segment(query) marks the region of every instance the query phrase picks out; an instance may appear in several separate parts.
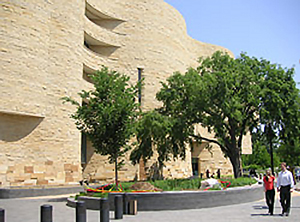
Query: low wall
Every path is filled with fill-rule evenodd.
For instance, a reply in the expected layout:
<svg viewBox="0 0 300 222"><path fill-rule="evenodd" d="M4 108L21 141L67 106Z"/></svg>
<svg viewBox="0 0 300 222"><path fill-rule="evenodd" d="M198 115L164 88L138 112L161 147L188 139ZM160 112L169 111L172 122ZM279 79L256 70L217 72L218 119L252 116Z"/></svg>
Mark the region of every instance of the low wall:
<svg viewBox="0 0 300 222"><path fill-rule="evenodd" d="M254 186L249 186L217 191L172 191L158 192L136 193L125 193L131 199L136 199L138 206L138 211L147 211L170 210L195 209L213 207L243 203L256 201L264 198L264 193L261 185L252 185ZM82 196L77 199L80 200L85 201L88 210L89 209L98 210L100 206L100 198ZM113 203L115 195L125 195L123 194L118 194L110 193L108 198L110 203L110 210L113 210L114 205ZM75 207L76 203L74 200L69 198L67 206Z"/></svg>
<svg viewBox="0 0 300 222"><path fill-rule="evenodd" d="M27 197L44 196L50 196L75 193L83 192L85 190L80 186L75 186L69 187L71 186L67 186L65 187L49 187L29 188L0 188L0 199L15 198Z"/></svg>

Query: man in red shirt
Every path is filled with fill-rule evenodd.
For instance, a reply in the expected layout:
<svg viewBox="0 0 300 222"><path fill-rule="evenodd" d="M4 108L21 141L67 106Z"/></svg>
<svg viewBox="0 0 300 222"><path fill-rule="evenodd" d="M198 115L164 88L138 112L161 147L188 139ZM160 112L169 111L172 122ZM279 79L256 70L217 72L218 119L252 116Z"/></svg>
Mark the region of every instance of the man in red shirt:
<svg viewBox="0 0 300 222"><path fill-rule="evenodd" d="M271 174L270 170L268 170L267 169L266 174L263 179L264 183L265 193L266 202L268 206L269 210L269 214L272 215L273 215L274 205L274 200L275 194L274 183L275 177L272 175Z"/></svg>

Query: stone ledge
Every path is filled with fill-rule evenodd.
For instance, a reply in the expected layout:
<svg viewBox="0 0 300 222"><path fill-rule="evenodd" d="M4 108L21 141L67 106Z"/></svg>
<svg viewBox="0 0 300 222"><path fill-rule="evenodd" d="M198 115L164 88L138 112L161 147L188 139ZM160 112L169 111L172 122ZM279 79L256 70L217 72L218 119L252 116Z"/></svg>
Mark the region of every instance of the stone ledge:
<svg viewBox="0 0 300 222"><path fill-rule="evenodd" d="M219 191L167 191L163 192L131 193L127 193L128 197L132 199L136 199L138 204L138 211L149 211L172 210L195 209L214 207L251 202L263 199L264 197L263 187L260 185L254 185L252 186L242 187ZM100 198L90 197L81 196L77 199L86 202L87 209L99 210L100 204ZM113 206L114 196L119 194L114 194L109 194L110 210L113 210ZM67 205L71 207L76 207L76 202L73 198L69 198ZM120 194L123 195L124 193Z"/></svg>
<svg viewBox="0 0 300 222"><path fill-rule="evenodd" d="M39 114L27 113L29 112L16 111L0 110L0 115L1 113L4 114L8 115L21 116L25 116L37 118L45 118L45 115Z"/></svg>
<svg viewBox="0 0 300 222"><path fill-rule="evenodd" d="M61 195L64 194L78 193L83 191L83 188L80 186L76 186L68 187L70 186L66 186L64 187L51 187L31 188L0 188L0 199L18 198L27 197L47 196Z"/></svg>

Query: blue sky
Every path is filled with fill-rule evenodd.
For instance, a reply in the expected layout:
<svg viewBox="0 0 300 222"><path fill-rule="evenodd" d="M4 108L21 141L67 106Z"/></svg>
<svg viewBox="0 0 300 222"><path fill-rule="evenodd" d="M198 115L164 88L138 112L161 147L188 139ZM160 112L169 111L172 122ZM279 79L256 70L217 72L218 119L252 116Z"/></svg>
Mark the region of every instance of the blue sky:
<svg viewBox="0 0 300 222"><path fill-rule="evenodd" d="M258 58L264 58L274 63L280 64L284 67L290 68L294 65L296 70L294 78L296 82L300 82L300 4L300 0L164 0L174 7L182 14L186 21L188 34L192 37L197 40L222 46L227 48L233 52L236 57L242 52L246 52L250 56L254 56Z"/></svg>

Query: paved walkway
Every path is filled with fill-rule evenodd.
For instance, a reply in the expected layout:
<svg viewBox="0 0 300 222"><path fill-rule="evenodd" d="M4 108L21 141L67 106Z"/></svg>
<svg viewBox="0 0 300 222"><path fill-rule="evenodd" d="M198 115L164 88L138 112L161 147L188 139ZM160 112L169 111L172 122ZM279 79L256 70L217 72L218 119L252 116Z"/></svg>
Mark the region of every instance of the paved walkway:
<svg viewBox="0 0 300 222"><path fill-rule="evenodd" d="M138 215L134 216L124 215L123 220L118 220L121 222L168 222L180 222L184 221L191 222L211 221L218 222L234 222L241 221L245 222L252 221L265 221L269 222L274 221L300 221L300 192L293 192L291 214L289 217L283 217L279 215L281 208L278 199L276 197L275 216L267 216L267 209L264 200L248 203L226 206L212 208L196 209L192 210L172 211L138 212ZM65 202L48 202L49 198L33 198L11 199L0 199L0 208L5 208L6 222L40 222L40 206L44 204L51 204L53 207L53 222L75 222L75 209L67 207ZM87 217L87 222L99 222L99 212L88 210ZM115 221L113 212L110 212L111 221Z"/></svg>

